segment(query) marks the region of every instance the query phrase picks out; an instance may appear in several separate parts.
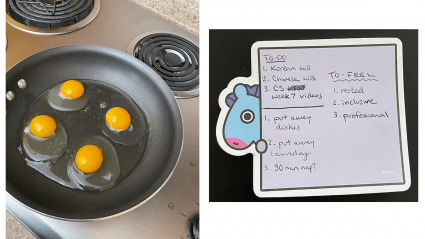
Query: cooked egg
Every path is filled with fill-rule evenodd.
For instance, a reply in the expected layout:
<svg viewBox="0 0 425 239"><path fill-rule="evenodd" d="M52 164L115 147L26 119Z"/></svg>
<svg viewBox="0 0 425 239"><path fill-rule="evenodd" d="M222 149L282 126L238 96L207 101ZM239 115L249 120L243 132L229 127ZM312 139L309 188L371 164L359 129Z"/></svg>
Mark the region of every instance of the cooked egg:
<svg viewBox="0 0 425 239"><path fill-rule="evenodd" d="M85 173L92 173L99 169L102 164L103 160L103 156L102 152L98 146L94 145L86 145L79 149L76 155L75 160L76 165L79 170Z"/></svg>
<svg viewBox="0 0 425 239"><path fill-rule="evenodd" d="M55 120L51 117L46 115L40 115L33 118L30 124L30 129L31 133L38 137L46 138L52 135L56 129L56 124Z"/></svg>
<svg viewBox="0 0 425 239"><path fill-rule="evenodd" d="M93 190L104 191L114 186L120 173L120 168L118 156L114 147L109 141L99 136L95 136L85 141L85 145L79 149L75 156L74 160L71 161L68 166L68 173L81 187L87 190Z"/></svg>
<svg viewBox="0 0 425 239"><path fill-rule="evenodd" d="M80 97L84 94L84 87L82 83L78 81L74 80L68 80L62 84L60 89L60 93L66 97L73 99L76 99Z"/></svg>
<svg viewBox="0 0 425 239"><path fill-rule="evenodd" d="M105 118L106 123L101 127L103 133L115 142L125 145L129 145L129 146L141 143L142 138L144 138L147 132L142 121L143 120L142 115L132 108L131 109L134 114L136 114L136 120L132 121L131 115L126 109L119 107L113 107L107 111Z"/></svg>
<svg viewBox="0 0 425 239"><path fill-rule="evenodd" d="M69 93L61 93L62 83L55 85L41 94L32 104L22 108L27 110L22 123L22 144L18 149L27 165L53 181L69 188L92 192L104 191L118 184L128 176L140 162L146 149L149 126L142 111L129 96L117 88L99 81L87 80L77 80L84 86L84 91L80 97L73 99L64 95ZM120 126L113 125L116 129L108 125L106 121L106 116L109 110L116 107L120 107L124 113L110 114L116 117ZM49 116L51 120L44 120L35 117L40 115ZM56 104L51 99L59 99L60 103ZM78 106L85 97L87 101ZM126 113L131 117L121 117ZM32 121L34 129L29 129ZM85 159L96 159L89 162Z"/></svg>
<svg viewBox="0 0 425 239"><path fill-rule="evenodd" d="M49 116L44 115L40 115L33 118L31 122L27 122L24 129L23 140L23 147L28 156L34 161L41 162L53 161L57 159L62 156L66 149L67 145L67 135L64 128L52 118Z"/></svg>
<svg viewBox="0 0 425 239"><path fill-rule="evenodd" d="M130 125L131 121L131 117L127 110L124 109L120 107L114 107L109 110L106 114L106 122L109 126L110 127L115 130L120 131L127 129Z"/></svg>
<svg viewBox="0 0 425 239"><path fill-rule="evenodd" d="M49 90L47 97L48 102L51 107L57 110L64 111L74 111L82 109L86 106L89 99L89 92L85 92L84 86L81 82L74 80L69 80L65 82L58 84Z"/></svg>

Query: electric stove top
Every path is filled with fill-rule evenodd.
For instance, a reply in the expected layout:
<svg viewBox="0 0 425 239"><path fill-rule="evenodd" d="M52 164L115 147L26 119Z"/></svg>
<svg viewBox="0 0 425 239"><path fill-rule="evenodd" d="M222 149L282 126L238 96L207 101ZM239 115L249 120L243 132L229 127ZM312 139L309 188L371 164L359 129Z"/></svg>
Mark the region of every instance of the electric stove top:
<svg viewBox="0 0 425 239"><path fill-rule="evenodd" d="M150 65L166 82L174 93L182 113L184 136L183 149L174 173L160 191L144 204L129 212L106 220L77 222L59 220L41 215L29 209L7 193L6 200L6 209L38 238L198 238L199 226L199 92L199 58L198 37L127 0L65 0L61 1L49 0L5 0L13 5L14 9L9 5L6 28L7 43L6 54L6 71L24 59L43 50L63 45L82 44L98 45L113 48L131 54ZM146 47L151 52L143 56ZM61 16L51 18L52 13ZM157 36L164 42L158 42Z"/></svg>

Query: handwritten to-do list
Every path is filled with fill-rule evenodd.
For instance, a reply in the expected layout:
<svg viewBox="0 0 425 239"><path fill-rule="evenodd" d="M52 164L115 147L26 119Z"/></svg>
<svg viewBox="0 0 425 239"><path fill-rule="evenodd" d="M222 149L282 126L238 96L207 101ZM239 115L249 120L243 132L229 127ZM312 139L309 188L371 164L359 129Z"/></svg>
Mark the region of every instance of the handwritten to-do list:
<svg viewBox="0 0 425 239"><path fill-rule="evenodd" d="M259 48L258 53L261 94L261 138L267 142L267 151L261 155L261 190L309 188L396 184L404 182L403 168L399 128L397 87L396 44L382 45L299 47L277 48Z"/></svg>

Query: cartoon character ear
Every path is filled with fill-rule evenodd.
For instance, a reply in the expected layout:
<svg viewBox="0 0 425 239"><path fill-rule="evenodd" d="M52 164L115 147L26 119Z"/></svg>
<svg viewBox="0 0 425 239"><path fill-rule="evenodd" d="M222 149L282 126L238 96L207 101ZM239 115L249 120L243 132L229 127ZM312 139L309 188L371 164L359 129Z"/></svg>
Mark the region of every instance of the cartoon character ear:
<svg viewBox="0 0 425 239"><path fill-rule="evenodd" d="M243 96L247 95L247 88L246 90L245 86L241 85L237 85L234 91L236 96L239 98L239 97L243 97Z"/></svg>
<svg viewBox="0 0 425 239"><path fill-rule="evenodd" d="M266 141L263 139L258 140L255 144L256 150L258 153L262 154L267 151L268 146Z"/></svg>

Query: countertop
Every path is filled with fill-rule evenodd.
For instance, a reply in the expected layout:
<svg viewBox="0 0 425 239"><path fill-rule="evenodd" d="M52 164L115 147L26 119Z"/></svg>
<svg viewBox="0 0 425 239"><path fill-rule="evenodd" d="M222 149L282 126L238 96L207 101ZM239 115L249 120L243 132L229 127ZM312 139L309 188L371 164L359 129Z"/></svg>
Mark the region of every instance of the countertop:
<svg viewBox="0 0 425 239"><path fill-rule="evenodd" d="M160 16L165 19L190 32L195 35L199 36L199 0L127 0L133 2L138 5ZM11 239L30 239L35 238L25 227L8 212L6 210L6 238Z"/></svg>
<svg viewBox="0 0 425 239"><path fill-rule="evenodd" d="M167 20L188 31L195 35L199 36L199 0L130 0L138 5L151 11Z"/></svg>
<svg viewBox="0 0 425 239"><path fill-rule="evenodd" d="M31 239L35 238L21 223L17 220L7 211L6 212L6 238L11 239Z"/></svg>

